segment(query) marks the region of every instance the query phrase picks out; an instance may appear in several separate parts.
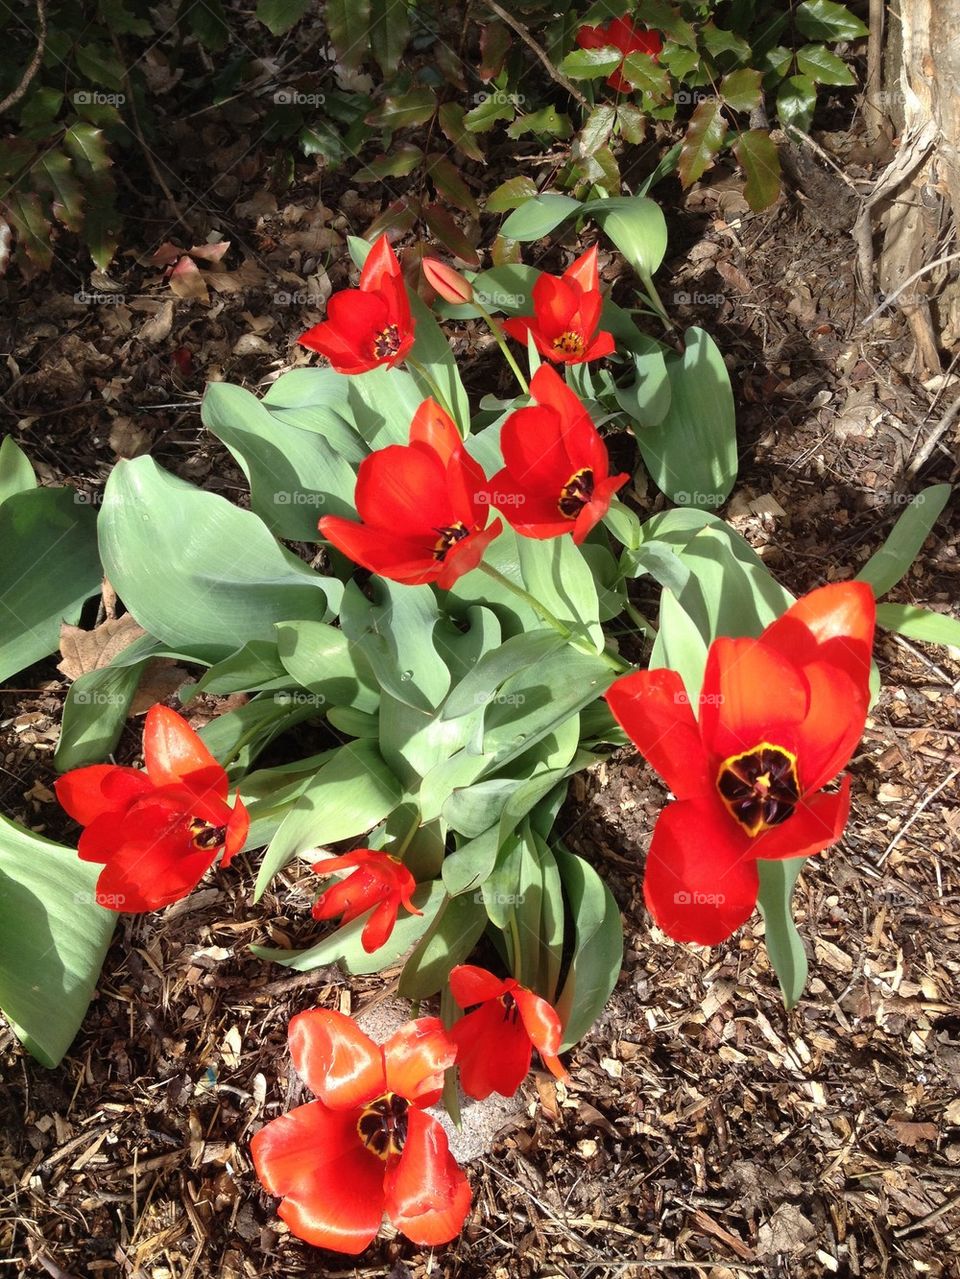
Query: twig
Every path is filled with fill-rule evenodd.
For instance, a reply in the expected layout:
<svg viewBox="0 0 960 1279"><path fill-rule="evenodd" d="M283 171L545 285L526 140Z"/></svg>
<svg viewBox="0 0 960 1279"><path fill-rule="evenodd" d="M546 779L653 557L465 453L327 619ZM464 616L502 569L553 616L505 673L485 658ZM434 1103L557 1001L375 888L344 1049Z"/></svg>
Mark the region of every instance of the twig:
<svg viewBox="0 0 960 1279"><path fill-rule="evenodd" d="M947 1200L937 1208L909 1225L895 1230L893 1234L895 1239L900 1239L914 1232L931 1224L960 1204L960 1194Z"/></svg>
<svg viewBox="0 0 960 1279"><path fill-rule="evenodd" d="M862 193L856 184L824 149L808 134L791 124L784 124L783 129L786 134L799 140L815 153L822 161L832 168L847 186L860 198L864 198Z"/></svg>
<svg viewBox="0 0 960 1279"><path fill-rule="evenodd" d="M960 767L953 770L946 778L917 805L905 823L897 832L893 839L878 860L877 865L881 867L889 855L901 840L920 815L929 805L960 773Z"/></svg>
<svg viewBox="0 0 960 1279"><path fill-rule="evenodd" d="M19 102L25 95L40 66L45 50L47 31L47 25L45 7L45 0L36 0L38 27L38 41L36 50L30 63L26 69L20 82L0 103L0 115L8 110Z"/></svg>
<svg viewBox="0 0 960 1279"><path fill-rule="evenodd" d="M39 1252L34 1255L34 1260L42 1266L53 1279L76 1279L76 1276L70 1274L62 1269L53 1259L43 1252Z"/></svg>
<svg viewBox="0 0 960 1279"><path fill-rule="evenodd" d="M905 472L905 479L909 480L916 475L928 459L945 433L953 426L960 414L960 396L958 396L943 414L939 422Z"/></svg>
<svg viewBox="0 0 960 1279"><path fill-rule="evenodd" d="M530 48L544 65L552 78L565 89L586 110L590 109L590 103L572 81L554 66L546 52L533 38L525 26L505 11L496 0L485 0L487 7L491 10L519 36L524 43Z"/></svg>
<svg viewBox="0 0 960 1279"><path fill-rule="evenodd" d="M901 293L920 277L939 266L955 261L960 260L960 251L936 259L924 265L912 274L863 320L862 326L866 327L886 309L894 303Z"/></svg>

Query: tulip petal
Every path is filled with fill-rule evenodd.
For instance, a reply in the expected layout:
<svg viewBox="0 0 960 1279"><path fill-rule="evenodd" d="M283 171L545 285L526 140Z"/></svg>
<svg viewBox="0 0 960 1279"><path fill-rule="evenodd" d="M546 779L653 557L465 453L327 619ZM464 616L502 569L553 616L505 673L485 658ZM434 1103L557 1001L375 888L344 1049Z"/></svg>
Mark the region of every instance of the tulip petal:
<svg viewBox="0 0 960 1279"><path fill-rule="evenodd" d="M408 1113L408 1132L400 1160L388 1167L384 1183L387 1215L400 1231L414 1243L427 1246L446 1243L460 1232L470 1206L471 1194L466 1177L450 1153L446 1135L438 1122L414 1107Z"/></svg>
<svg viewBox="0 0 960 1279"><path fill-rule="evenodd" d="M548 1001L528 990L518 986L512 994L517 1005L523 1026L534 1047L543 1055L556 1056L559 1051L562 1037L562 1027L559 1016Z"/></svg>
<svg viewBox="0 0 960 1279"><path fill-rule="evenodd" d="M599 292L598 253L597 245L594 245L574 261L563 273L563 279L568 282L574 282L584 293Z"/></svg>
<svg viewBox="0 0 960 1279"><path fill-rule="evenodd" d="M442 1093L444 1071L454 1063L456 1051L439 1018L427 1017L406 1023L383 1046L387 1088L410 1101L425 1105L432 1105Z"/></svg>
<svg viewBox="0 0 960 1279"><path fill-rule="evenodd" d="M122 846L112 848L108 853L91 851L91 844L98 840L101 847L111 836L98 828L104 823L114 823L109 815L99 818L85 831L78 844L80 859L105 862L97 883L97 896L112 909L128 913L139 913L159 909L185 897L193 890L216 859L218 849L196 849L184 821L155 833L150 820L150 810L139 815L148 832L140 833L137 823L125 822Z"/></svg>
<svg viewBox="0 0 960 1279"><path fill-rule="evenodd" d="M547 274L541 274L533 287L532 298L535 311L533 326L546 340L551 341L569 328L578 310L579 298L577 290L565 281Z"/></svg>
<svg viewBox="0 0 960 1279"><path fill-rule="evenodd" d="M503 526L501 520L495 519L487 529L467 537L456 543L446 555L436 579L440 589L450 589L459 578L477 567L482 560L488 546L500 534Z"/></svg>
<svg viewBox="0 0 960 1279"><path fill-rule="evenodd" d="M385 1092L385 1075L381 1050L349 1017L335 1010L313 1009L295 1015L290 1021L288 1031L290 1051L295 1069L314 1094L330 1108L336 1110L355 1108Z"/></svg>
<svg viewBox="0 0 960 1279"><path fill-rule="evenodd" d="M701 736L707 749L718 761L754 748L763 740L796 752L796 728L807 714L809 693L807 683L793 663L758 639L720 637L711 645L706 662L699 714Z"/></svg>
<svg viewBox="0 0 960 1279"><path fill-rule="evenodd" d="M667 806L657 820L645 867L644 888L645 903L658 926L676 941L715 945L729 937L750 917L756 904L759 880L748 837L742 832L717 799L707 797L678 801Z"/></svg>
<svg viewBox="0 0 960 1279"><path fill-rule="evenodd" d="M224 868L228 866L235 855L243 849L249 834L250 822L249 813L238 796L231 811L227 826L226 837L221 863Z"/></svg>
<svg viewBox="0 0 960 1279"><path fill-rule="evenodd" d="M145 773L140 770L112 765L96 765L72 770L54 781L54 789L60 804L73 819L85 826L106 813L121 814L134 800L153 790L153 785Z"/></svg>
<svg viewBox="0 0 960 1279"><path fill-rule="evenodd" d="M375 291L382 290L386 281L401 275L401 268L387 236L384 232L374 243L369 251L362 267L359 282L359 289L366 291Z"/></svg>
<svg viewBox="0 0 960 1279"><path fill-rule="evenodd" d="M508 1011L499 999L490 999L456 1022L448 1033L456 1045L461 1087L468 1096L482 1101L494 1091L508 1097L513 1095L529 1071L532 1051L530 1038L516 1010Z"/></svg>
<svg viewBox="0 0 960 1279"><path fill-rule="evenodd" d="M462 438L455 424L447 412L433 398L428 398L420 405L415 414L410 427L410 444L421 444L427 446L437 455L444 466L448 465L452 454L462 447Z"/></svg>
<svg viewBox="0 0 960 1279"><path fill-rule="evenodd" d="M250 1148L258 1178L269 1193L283 1199L278 1211L296 1236L312 1245L355 1255L368 1246L379 1231L384 1209L384 1162L364 1148L358 1137L356 1111L332 1111L318 1101L297 1108L267 1124L252 1137Z"/></svg>
<svg viewBox="0 0 960 1279"><path fill-rule="evenodd" d="M692 798L712 789L713 781L695 717L681 677L673 669L642 670L616 680L605 695L613 715L644 757L678 799Z"/></svg>
<svg viewBox="0 0 960 1279"><path fill-rule="evenodd" d="M503 980L479 966L467 964L461 964L452 969L449 976L449 984L452 996L460 1008L465 1009L497 998L501 995L514 990L518 983L513 979Z"/></svg>
<svg viewBox="0 0 960 1279"><path fill-rule="evenodd" d="M189 777L198 778L213 791L224 796L227 792L226 772L211 754L198 735L182 717L168 707L158 704L150 708L145 719L143 733L143 748L147 775L154 786L164 786L178 783Z"/></svg>
<svg viewBox="0 0 960 1279"><path fill-rule="evenodd" d="M849 581L831 584L814 590L802 597L764 631L763 642L775 648L799 666L814 662L828 662L843 669L854 682L866 690L869 679L871 653L874 635L876 608L873 591L866 582Z"/></svg>
<svg viewBox="0 0 960 1279"><path fill-rule="evenodd" d="M844 670L828 662L807 664L803 669L809 688L809 709L807 715L798 727L797 748L799 774L802 791L809 793L817 791L834 779L849 761L865 727L869 696L866 684L857 685Z"/></svg>
<svg viewBox="0 0 960 1279"><path fill-rule="evenodd" d="M435 559L430 548L420 541L336 516L326 516L319 521L319 528L322 536L355 562L370 571L404 584L417 584L434 580L439 573L439 563Z"/></svg>
<svg viewBox="0 0 960 1279"><path fill-rule="evenodd" d="M355 492L355 502L359 515L366 525L412 540L421 537L435 542L438 529L449 525L463 513L451 511L447 497L446 470L439 456L431 450L420 447L392 445L369 455L359 467Z"/></svg>
<svg viewBox="0 0 960 1279"><path fill-rule="evenodd" d="M834 844L841 838L849 816L851 777L844 776L839 792L823 792L801 800L793 814L788 820L757 835L752 842L752 852L758 859L771 860L813 855Z"/></svg>

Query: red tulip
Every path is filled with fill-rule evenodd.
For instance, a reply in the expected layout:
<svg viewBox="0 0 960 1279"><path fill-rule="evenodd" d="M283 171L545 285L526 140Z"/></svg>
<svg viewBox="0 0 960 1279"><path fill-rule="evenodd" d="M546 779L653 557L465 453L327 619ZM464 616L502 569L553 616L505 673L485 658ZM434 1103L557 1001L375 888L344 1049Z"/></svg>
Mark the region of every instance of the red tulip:
<svg viewBox="0 0 960 1279"><path fill-rule="evenodd" d="M499 518L487 526L489 511L488 485L482 469L467 453L454 422L436 402L429 398L421 404L412 422L409 446L391 445L368 456L360 465L354 499L362 524L337 516L324 516L318 523L323 536L362 567L395 581L414 584L436 581L441 588L448 590L459 577L478 566L488 545L503 528Z"/></svg>
<svg viewBox="0 0 960 1279"><path fill-rule="evenodd" d="M97 765L70 771L54 783L58 800L66 811L85 827L77 845L80 859L105 865L97 881L97 902L122 913L155 910L187 896L221 852L224 867L243 846L249 830L249 817L240 799L228 805L228 776L183 718L163 705L155 705L147 712L143 734L145 771L112 765Z"/></svg>
<svg viewBox="0 0 960 1279"><path fill-rule="evenodd" d="M610 354L615 348L613 336L608 332L598 330L602 305L597 262L597 250L595 245L574 262L559 279L547 274L540 275L532 291L534 315L503 320L502 327L509 335L525 345L531 333L538 351L551 361L568 364L591 361Z"/></svg>
<svg viewBox="0 0 960 1279"><path fill-rule="evenodd" d="M630 478L626 472L610 477L608 452L584 405L550 366L542 365L531 380L530 393L537 404L514 411L503 424L500 443L505 465L490 481L490 499L519 534L541 540L570 532L578 545L607 511L613 494Z"/></svg>
<svg viewBox="0 0 960 1279"><path fill-rule="evenodd" d="M444 300L453 304L469 303L473 298L473 288L469 281L462 275L451 267L436 258L424 257L421 264L425 279L437 294Z"/></svg>
<svg viewBox="0 0 960 1279"><path fill-rule="evenodd" d="M618 17L601 26L580 28L576 37L578 45L585 49L612 47L619 49L624 57L635 52L647 54L656 60L662 49L662 40L658 33L645 30L629 18ZM632 86L618 67L608 78L607 85L619 92L632 92Z"/></svg>
<svg viewBox="0 0 960 1279"><path fill-rule="evenodd" d="M671 670L645 670L617 680L605 695L617 720L677 798L659 816L646 862L644 897L656 924L676 940L715 945L730 936L752 914L758 895L757 859L781 859L815 854L840 839L850 810L850 778L845 776L838 792L821 789L843 770L863 732L869 700L868 684L875 613L873 591L863 582L828 585L804 596L757 638L718 638L709 648L697 720L678 674Z"/></svg>
<svg viewBox="0 0 960 1279"><path fill-rule="evenodd" d="M557 1058L563 1033L560 1019L549 1003L511 979L501 980L482 968L471 965L459 965L450 972L450 988L454 999L461 1008L477 1007L455 1023L448 1033L457 1047L457 1058L463 1090L467 1095L482 1101L495 1091L505 1096L513 1095L529 1071L533 1047L537 1048L545 1065L560 1080L569 1076Z"/></svg>
<svg viewBox="0 0 960 1279"><path fill-rule="evenodd" d="M315 863L312 868L321 875L353 867L353 872L324 891L314 903L311 914L315 920L328 920L342 914L342 921L345 925L372 908L372 913L361 934L362 946L369 954L378 949L389 939L395 925L401 904L412 914L423 914L412 904L411 897L417 886L411 872L395 858L383 852L363 849Z"/></svg>
<svg viewBox="0 0 960 1279"><path fill-rule="evenodd" d="M347 374L360 373L382 365L392 367L404 359L414 343L414 323L400 266L385 233L372 246L362 269L358 289L343 290L331 296L327 309L328 320L312 327L298 339L298 343L325 356L336 371Z"/></svg>
<svg viewBox="0 0 960 1279"><path fill-rule="evenodd" d="M299 1107L265 1125L252 1139L251 1151L257 1175L268 1193L282 1198L278 1213L296 1236L311 1244L343 1253L358 1254L374 1240L385 1214L412 1242L423 1245L445 1244L459 1232L470 1206L470 1186L449 1151L446 1135L437 1120L423 1112L440 1098L444 1072L455 1060L456 1050L436 1017L409 1021L381 1047L369 1039L348 1016L332 1010L316 1009L295 1015L289 1025L289 1044L295 1070L319 1099Z"/></svg>

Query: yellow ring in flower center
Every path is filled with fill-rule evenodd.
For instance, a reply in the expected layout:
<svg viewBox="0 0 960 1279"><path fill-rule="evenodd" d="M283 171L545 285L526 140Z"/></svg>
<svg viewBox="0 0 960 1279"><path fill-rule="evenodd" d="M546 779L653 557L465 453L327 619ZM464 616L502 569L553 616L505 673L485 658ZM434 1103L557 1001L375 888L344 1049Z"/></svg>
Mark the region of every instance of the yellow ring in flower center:
<svg viewBox="0 0 960 1279"><path fill-rule="evenodd" d="M792 815L800 797L796 755L783 747L764 741L750 750L727 758L719 767L716 784L720 798L731 815L752 838L764 830L782 823Z"/></svg>
<svg viewBox="0 0 960 1279"><path fill-rule="evenodd" d="M380 359L391 357L398 352L400 345L399 327L395 324L390 324L374 337L372 347L375 358Z"/></svg>

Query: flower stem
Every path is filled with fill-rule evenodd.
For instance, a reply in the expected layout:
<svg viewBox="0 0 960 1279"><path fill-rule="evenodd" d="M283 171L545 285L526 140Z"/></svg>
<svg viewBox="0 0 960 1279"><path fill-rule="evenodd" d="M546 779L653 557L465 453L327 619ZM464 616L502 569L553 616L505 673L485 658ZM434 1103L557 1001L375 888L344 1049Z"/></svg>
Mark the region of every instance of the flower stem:
<svg viewBox="0 0 960 1279"><path fill-rule="evenodd" d="M472 303L487 324L496 340L508 364L514 373L520 386L525 394L529 394L529 385L527 380L512 354L507 343L503 330L499 323L482 305L474 296Z"/></svg>
<svg viewBox="0 0 960 1279"><path fill-rule="evenodd" d="M609 666L620 673L631 671L632 667L607 650L597 653L593 646L583 640L532 595L491 565L482 561L479 567L484 573L527 604L538 617L558 632L566 640L581 651L600 658Z"/></svg>
<svg viewBox="0 0 960 1279"><path fill-rule="evenodd" d="M676 327L668 315L650 275L645 273L640 276L648 300L663 324L668 331L674 331Z"/></svg>

